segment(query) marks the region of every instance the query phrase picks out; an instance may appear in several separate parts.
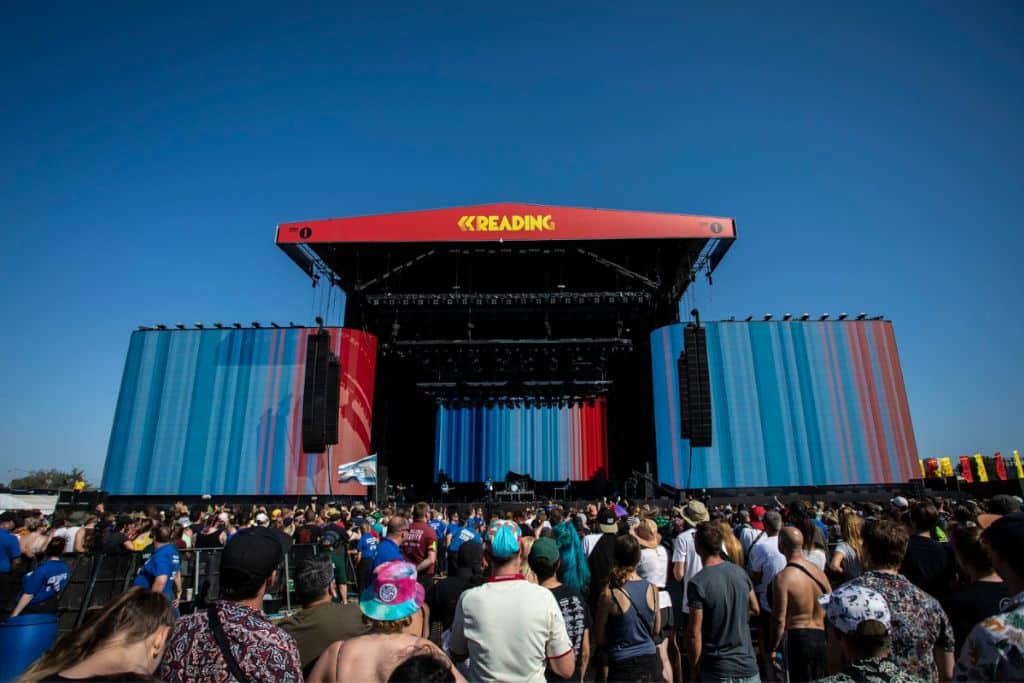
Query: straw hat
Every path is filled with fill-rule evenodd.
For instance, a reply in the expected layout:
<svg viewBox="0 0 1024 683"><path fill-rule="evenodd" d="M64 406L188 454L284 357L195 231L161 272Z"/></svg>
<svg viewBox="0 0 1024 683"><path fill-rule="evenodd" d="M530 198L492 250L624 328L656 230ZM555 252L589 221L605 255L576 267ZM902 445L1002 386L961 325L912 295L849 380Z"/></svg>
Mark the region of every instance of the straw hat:
<svg viewBox="0 0 1024 683"><path fill-rule="evenodd" d="M647 548L655 548L660 544L661 538L654 520L645 517L633 530L635 536L642 547Z"/></svg>

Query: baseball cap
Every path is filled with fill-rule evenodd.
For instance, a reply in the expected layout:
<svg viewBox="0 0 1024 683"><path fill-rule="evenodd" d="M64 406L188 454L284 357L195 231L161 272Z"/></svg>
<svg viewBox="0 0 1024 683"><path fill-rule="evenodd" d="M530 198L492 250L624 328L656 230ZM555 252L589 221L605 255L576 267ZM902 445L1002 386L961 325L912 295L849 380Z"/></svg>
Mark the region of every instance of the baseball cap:
<svg viewBox="0 0 1024 683"><path fill-rule="evenodd" d="M536 558L540 558L549 562L553 565L558 562L560 555L557 543L553 539L546 537L541 537L534 542L531 548L529 556L531 559Z"/></svg>
<svg viewBox="0 0 1024 683"><path fill-rule="evenodd" d="M614 511L607 507L603 507L598 511L597 520L600 531L607 533L616 533L618 530L617 519Z"/></svg>
<svg viewBox="0 0 1024 683"><path fill-rule="evenodd" d="M862 622L872 620L879 622L889 631L891 624L890 610L885 599L879 592L863 586L847 584L828 594L819 597L819 602L824 608L827 620L838 630L847 634L855 633Z"/></svg>
<svg viewBox="0 0 1024 683"><path fill-rule="evenodd" d="M902 509L909 507L909 502L905 497L901 496L897 496L892 498L890 502L894 507Z"/></svg>
<svg viewBox="0 0 1024 683"><path fill-rule="evenodd" d="M269 520L268 516L264 513L260 513L256 515L255 520L257 524L268 524Z"/></svg>
<svg viewBox="0 0 1024 683"><path fill-rule="evenodd" d="M418 611L425 599L425 589L417 580L416 565L399 560L394 560L380 565L373 571L369 584L360 595L360 609L365 616L378 621L395 621L410 616Z"/></svg>
<svg viewBox="0 0 1024 683"><path fill-rule="evenodd" d="M757 520L762 520L767 510L763 506L755 505L750 510L753 518Z"/></svg>
<svg viewBox="0 0 1024 683"><path fill-rule="evenodd" d="M233 571L253 578L266 579L283 562L284 550L277 534L271 530L257 527L240 530L227 541L221 556L221 572Z"/></svg>

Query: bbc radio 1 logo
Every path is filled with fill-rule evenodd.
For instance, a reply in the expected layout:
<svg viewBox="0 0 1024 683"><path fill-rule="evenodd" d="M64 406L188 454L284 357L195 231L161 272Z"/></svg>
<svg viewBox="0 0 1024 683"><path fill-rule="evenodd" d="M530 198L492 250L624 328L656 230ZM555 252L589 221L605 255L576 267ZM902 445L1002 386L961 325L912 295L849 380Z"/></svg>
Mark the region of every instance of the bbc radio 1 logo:
<svg viewBox="0 0 1024 683"><path fill-rule="evenodd" d="M308 240L312 236L313 232L311 228L307 226L305 226L299 229L298 234L301 239Z"/></svg>

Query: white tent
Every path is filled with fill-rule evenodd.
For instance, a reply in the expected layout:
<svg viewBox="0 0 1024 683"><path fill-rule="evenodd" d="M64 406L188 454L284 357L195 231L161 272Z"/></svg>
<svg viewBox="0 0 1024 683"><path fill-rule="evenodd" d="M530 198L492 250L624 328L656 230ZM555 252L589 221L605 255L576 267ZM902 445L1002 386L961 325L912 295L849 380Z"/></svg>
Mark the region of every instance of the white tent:
<svg viewBox="0 0 1024 683"><path fill-rule="evenodd" d="M16 494L0 493L0 511L15 510L39 510L46 514L52 514L57 504L59 496L55 495Z"/></svg>

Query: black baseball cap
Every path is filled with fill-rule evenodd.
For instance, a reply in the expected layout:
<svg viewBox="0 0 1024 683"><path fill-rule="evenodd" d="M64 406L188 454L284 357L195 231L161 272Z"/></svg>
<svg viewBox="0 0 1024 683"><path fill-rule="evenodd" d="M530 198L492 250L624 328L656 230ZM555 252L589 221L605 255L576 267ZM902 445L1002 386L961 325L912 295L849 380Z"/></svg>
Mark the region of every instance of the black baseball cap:
<svg viewBox="0 0 1024 683"><path fill-rule="evenodd" d="M616 533L618 530L617 519L613 510L603 506L599 511L597 517L598 524L601 531L607 533Z"/></svg>
<svg viewBox="0 0 1024 683"><path fill-rule="evenodd" d="M221 559L221 571L239 573L255 579L265 580L283 562L284 550L276 532L265 527L252 527L240 530L229 539L224 548Z"/></svg>

